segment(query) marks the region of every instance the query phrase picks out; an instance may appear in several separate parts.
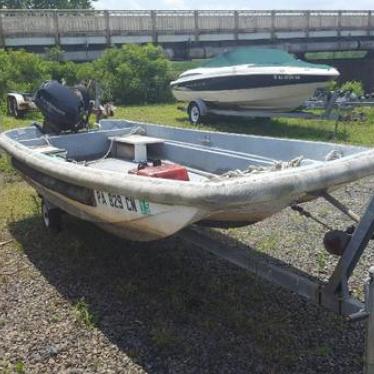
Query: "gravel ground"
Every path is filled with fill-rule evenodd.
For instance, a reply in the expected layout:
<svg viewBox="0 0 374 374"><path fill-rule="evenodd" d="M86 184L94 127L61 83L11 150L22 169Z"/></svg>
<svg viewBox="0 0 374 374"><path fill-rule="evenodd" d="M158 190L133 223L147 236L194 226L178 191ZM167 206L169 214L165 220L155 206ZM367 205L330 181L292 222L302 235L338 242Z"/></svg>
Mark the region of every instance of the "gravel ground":
<svg viewBox="0 0 374 374"><path fill-rule="evenodd" d="M64 217L64 230L56 235L45 232L34 199L35 193L21 181L1 185L0 200L0 241L14 239L11 243L0 248L0 372L37 373L340 373L361 373L364 344L364 323L349 324L342 318L308 303L299 297L260 280L212 255L197 250L176 237L156 243L136 244L121 240L102 232L93 226L70 217ZM325 253L321 245L324 229L288 209L273 217L250 227L228 230L211 230L212 235L229 235L228 245L247 245L326 280L337 259ZM333 194L360 214L374 188L374 178L368 178ZM334 227L344 227L351 223L325 202L319 200L312 204L304 204L307 209ZM359 263L351 283L355 293L361 297L360 290L368 268L373 262L373 247L372 243Z"/></svg>

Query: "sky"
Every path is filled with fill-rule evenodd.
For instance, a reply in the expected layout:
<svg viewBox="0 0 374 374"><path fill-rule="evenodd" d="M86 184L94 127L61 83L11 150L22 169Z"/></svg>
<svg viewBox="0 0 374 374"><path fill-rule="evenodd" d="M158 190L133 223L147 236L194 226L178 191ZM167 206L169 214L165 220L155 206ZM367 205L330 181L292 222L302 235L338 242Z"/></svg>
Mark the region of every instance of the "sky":
<svg viewBox="0 0 374 374"><path fill-rule="evenodd" d="M160 0L156 1L146 0L98 0L95 4L95 8L100 9L129 9L133 10L152 9L176 9L174 10L183 9L247 9L247 10L254 9L262 10L263 9L279 9L296 10L300 9L337 10L361 10L374 9L374 0L357 0L353 1L343 0L269 0L233 0L229 1L225 0L189 0Z"/></svg>

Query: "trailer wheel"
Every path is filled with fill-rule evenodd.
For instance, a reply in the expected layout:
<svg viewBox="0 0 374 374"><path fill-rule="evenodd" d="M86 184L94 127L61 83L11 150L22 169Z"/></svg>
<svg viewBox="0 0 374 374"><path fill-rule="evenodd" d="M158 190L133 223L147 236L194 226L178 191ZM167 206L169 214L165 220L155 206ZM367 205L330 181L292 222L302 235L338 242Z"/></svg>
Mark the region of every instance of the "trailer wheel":
<svg viewBox="0 0 374 374"><path fill-rule="evenodd" d="M44 198L42 201L42 214L43 222L45 226L47 229L52 231L57 232L61 231L61 211L57 208L52 208L48 206L49 204L45 202Z"/></svg>
<svg viewBox="0 0 374 374"><path fill-rule="evenodd" d="M189 118L190 123L196 125L200 123L202 115L199 107L197 103L195 102L191 102L189 105L187 110Z"/></svg>

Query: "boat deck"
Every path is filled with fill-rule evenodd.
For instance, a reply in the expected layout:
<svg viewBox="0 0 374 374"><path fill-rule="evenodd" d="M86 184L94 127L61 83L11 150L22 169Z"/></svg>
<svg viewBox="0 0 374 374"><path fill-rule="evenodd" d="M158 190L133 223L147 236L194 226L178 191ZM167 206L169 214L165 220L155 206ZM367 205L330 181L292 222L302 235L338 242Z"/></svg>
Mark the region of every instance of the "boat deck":
<svg viewBox="0 0 374 374"><path fill-rule="evenodd" d="M122 159L107 157L109 158L102 159L95 161L90 162L88 166L89 167L96 169L117 172L127 174L131 170L136 168L139 163ZM190 181L198 182L202 182L208 179L208 173L203 173L191 168L187 168ZM172 161L166 160L161 161L167 163L172 163Z"/></svg>

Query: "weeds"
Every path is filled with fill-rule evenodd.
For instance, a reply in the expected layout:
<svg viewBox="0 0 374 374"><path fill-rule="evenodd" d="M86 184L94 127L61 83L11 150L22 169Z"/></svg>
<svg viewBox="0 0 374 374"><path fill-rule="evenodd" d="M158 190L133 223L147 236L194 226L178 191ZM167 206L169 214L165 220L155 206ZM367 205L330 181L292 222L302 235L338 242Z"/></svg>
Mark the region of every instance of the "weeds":
<svg viewBox="0 0 374 374"><path fill-rule="evenodd" d="M274 235L269 235L264 238L260 240L256 243L256 247L257 247L259 251L267 253L271 252L277 248L277 245L279 245L279 239Z"/></svg>
<svg viewBox="0 0 374 374"><path fill-rule="evenodd" d="M81 298L75 303L73 307L74 309L74 313L76 317L77 321L84 324L87 327L91 329L95 327L97 323L97 318L94 314L90 312L89 307L87 303L84 299L85 298Z"/></svg>
<svg viewBox="0 0 374 374"><path fill-rule="evenodd" d="M327 264L328 259L328 255L326 251L322 250L318 253L317 257L318 273L323 273Z"/></svg>
<svg viewBox="0 0 374 374"><path fill-rule="evenodd" d="M24 374L26 372L25 369L25 365L22 361L18 361L15 365L14 369L17 374Z"/></svg>

